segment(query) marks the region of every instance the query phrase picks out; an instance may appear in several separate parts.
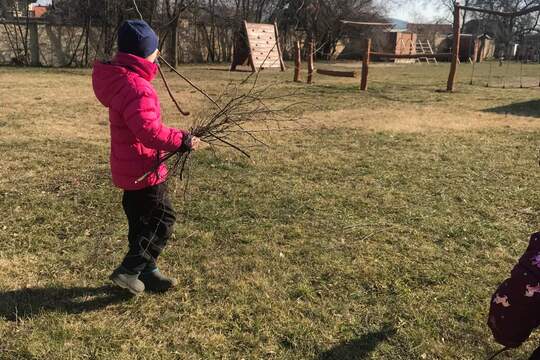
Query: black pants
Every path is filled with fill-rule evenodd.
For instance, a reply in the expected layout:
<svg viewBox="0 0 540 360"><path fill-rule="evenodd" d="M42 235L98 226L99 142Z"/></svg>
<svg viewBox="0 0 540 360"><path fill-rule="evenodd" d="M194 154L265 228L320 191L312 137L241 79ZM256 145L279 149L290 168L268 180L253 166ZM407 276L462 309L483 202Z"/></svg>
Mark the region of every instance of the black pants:
<svg viewBox="0 0 540 360"><path fill-rule="evenodd" d="M158 185L134 191L124 191L122 205L128 220L129 230L128 234L129 246L129 250L121 265L133 273L152 271L157 267L156 261L166 245L168 240L172 234L176 217L169 198L166 184L164 183Z"/></svg>

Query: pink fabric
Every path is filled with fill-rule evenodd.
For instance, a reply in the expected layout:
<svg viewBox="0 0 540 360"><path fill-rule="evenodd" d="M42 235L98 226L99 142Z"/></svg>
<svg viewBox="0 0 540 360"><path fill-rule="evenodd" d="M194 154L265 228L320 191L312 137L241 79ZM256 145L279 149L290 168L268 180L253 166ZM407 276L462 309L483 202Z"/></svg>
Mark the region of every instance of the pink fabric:
<svg viewBox="0 0 540 360"><path fill-rule="evenodd" d="M116 186L125 190L136 190L156 185L165 181L167 176L167 170L165 164L141 182L136 184L136 180L155 166L158 158L164 152L171 152L176 150L182 145L183 131L167 127L162 123L160 105L156 91L150 83L154 78L158 70L157 65L136 56L124 53L118 53L110 63L95 62L92 78L95 95L102 104L109 109L109 114L111 141L110 162L113 182Z"/></svg>

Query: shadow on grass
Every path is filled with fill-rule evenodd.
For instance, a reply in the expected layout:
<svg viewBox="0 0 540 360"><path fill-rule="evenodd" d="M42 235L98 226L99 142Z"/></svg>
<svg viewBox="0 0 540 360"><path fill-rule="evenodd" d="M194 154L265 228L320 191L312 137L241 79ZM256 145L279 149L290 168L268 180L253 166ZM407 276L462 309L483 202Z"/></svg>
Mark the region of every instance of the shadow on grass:
<svg viewBox="0 0 540 360"><path fill-rule="evenodd" d="M357 339L342 343L327 351L319 355L315 360L359 360L367 358L370 353L375 350L378 345L396 334L396 329L390 326L386 326L378 331L367 333Z"/></svg>
<svg viewBox="0 0 540 360"><path fill-rule="evenodd" d="M40 315L45 312L52 312L72 314L76 314L98 310L112 304L119 303L130 299L134 296L127 292L112 286L103 286L99 287L85 287L63 288L54 287L46 288L28 288L4 292L0 292L0 318L4 318L10 321L15 321Z"/></svg>
<svg viewBox="0 0 540 360"><path fill-rule="evenodd" d="M522 116L535 117L540 118L540 100L532 100L527 102L513 103L508 105L487 109L483 110L486 112L489 112L508 115L507 114Z"/></svg>

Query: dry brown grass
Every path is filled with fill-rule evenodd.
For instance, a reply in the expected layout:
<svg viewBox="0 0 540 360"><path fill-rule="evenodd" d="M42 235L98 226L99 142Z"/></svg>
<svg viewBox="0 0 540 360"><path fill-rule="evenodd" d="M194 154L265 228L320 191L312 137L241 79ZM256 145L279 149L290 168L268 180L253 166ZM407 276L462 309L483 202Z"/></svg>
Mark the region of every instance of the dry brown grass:
<svg viewBox="0 0 540 360"><path fill-rule="evenodd" d="M358 80L318 77L313 87L291 82L292 73L264 72L260 85L275 83L276 94L299 90L298 99L306 102L297 131L267 134L271 148L256 150L251 162L229 151L202 151L194 157L191 187L185 203L180 183L173 198L180 215L177 228L160 266L180 279L180 287L169 294L131 299L107 286L107 277L126 249L126 224L120 205L121 193L110 185L108 165L108 127L106 111L94 100L88 70L0 69L0 165L0 359L338 359L480 359L496 349L485 323L490 294L525 248L528 234L537 229L540 209L536 161L540 118L537 89L506 90L465 85L468 66L460 67L461 81L458 94L436 93L445 85L447 66L434 67L418 66L374 66L369 93L358 93ZM185 66L180 69L215 96L227 82L245 77L200 66ZM205 101L183 84L169 75L182 106L196 115L208 111ZM189 118L179 117L159 84L167 124L187 127ZM511 355L524 358L535 344L531 342Z"/></svg>
<svg viewBox="0 0 540 360"><path fill-rule="evenodd" d="M381 131L402 133L451 132L466 132L482 130L507 128L524 131L537 131L540 127L540 123L537 119L524 116L515 116L509 117L505 115L485 113L474 111L460 111L458 116L455 110L445 109L435 106L404 105L398 109L392 108L385 108L373 110L356 109L313 112L306 114L306 118L302 125L309 127L314 127L326 129L339 128L347 128L362 129L377 132Z"/></svg>

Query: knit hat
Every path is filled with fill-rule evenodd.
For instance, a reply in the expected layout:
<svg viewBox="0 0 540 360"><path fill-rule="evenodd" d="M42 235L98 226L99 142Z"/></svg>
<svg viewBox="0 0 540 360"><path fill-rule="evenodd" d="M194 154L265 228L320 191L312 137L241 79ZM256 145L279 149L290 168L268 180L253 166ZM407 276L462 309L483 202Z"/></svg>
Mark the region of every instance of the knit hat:
<svg viewBox="0 0 540 360"><path fill-rule="evenodd" d="M145 58L152 54L156 50L158 49L159 44L158 37L149 25L143 20L126 20L121 26L118 31L118 51L131 54L144 58Z"/></svg>

